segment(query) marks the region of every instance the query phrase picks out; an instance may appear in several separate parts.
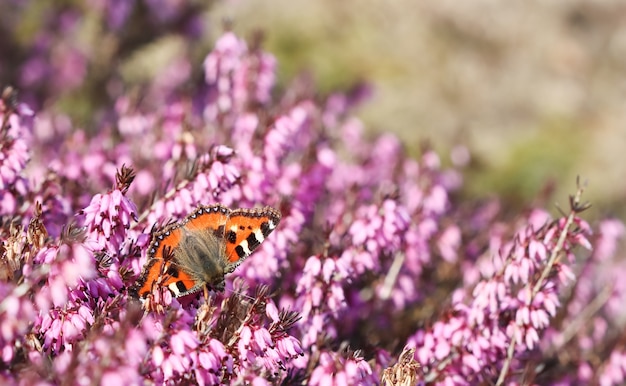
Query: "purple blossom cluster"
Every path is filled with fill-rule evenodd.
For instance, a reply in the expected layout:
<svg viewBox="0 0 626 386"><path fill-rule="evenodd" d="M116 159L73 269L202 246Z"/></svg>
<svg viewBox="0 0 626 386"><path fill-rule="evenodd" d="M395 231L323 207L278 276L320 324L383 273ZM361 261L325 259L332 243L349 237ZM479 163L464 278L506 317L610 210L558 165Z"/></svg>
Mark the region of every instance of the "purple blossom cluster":
<svg viewBox="0 0 626 386"><path fill-rule="evenodd" d="M624 337L626 286L620 279L626 272L620 244L626 229L618 219L606 220L593 227L580 217L586 208L579 189L562 215L555 217L541 207L514 216L501 210L496 201L461 202L462 170L443 168L438 154L426 147L418 158L408 155L402 143L391 133L370 138L350 110L365 97L366 88L315 99L313 90L296 83L282 92L275 91L277 60L258 46L226 31L203 61L183 57L142 90L142 99L116 86L117 79L105 78L111 100L84 130L66 116L46 109L36 96L51 87L57 91L47 98L74 92L88 82L88 68L97 58L64 39L80 26L80 10L68 7L48 24L55 32L42 39L14 72L24 99L11 86L4 89L0 102L0 382L4 384L216 384L283 385L542 384L624 384L626 377L626 348ZM171 222L180 220L197 207L215 203L244 208L269 205L282 211L281 224L235 272L226 277L226 291L175 298L165 286L143 303L128 294L146 261L153 232ZM187 26L178 32L192 39L202 27L185 2L145 1L143 18L160 27ZM106 26L119 33L128 27L137 3L122 1L91 1ZM453 159L467 161L458 147Z"/></svg>

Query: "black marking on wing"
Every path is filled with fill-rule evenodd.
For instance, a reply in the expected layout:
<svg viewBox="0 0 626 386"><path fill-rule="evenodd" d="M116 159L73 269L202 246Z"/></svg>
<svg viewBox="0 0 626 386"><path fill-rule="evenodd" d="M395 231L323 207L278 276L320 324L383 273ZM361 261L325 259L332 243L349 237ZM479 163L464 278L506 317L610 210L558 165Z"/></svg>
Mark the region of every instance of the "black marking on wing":
<svg viewBox="0 0 626 386"><path fill-rule="evenodd" d="M261 225L261 231L264 237L267 237L272 230L270 227L268 222L263 222Z"/></svg>
<svg viewBox="0 0 626 386"><path fill-rule="evenodd" d="M251 252L261 244L261 241L258 240L255 234L256 233L251 233L247 238L246 240L248 244L248 248Z"/></svg>
<svg viewBox="0 0 626 386"><path fill-rule="evenodd" d="M241 259L247 256L246 252L244 250L241 245L238 245L235 249L235 251L240 259Z"/></svg>
<svg viewBox="0 0 626 386"><path fill-rule="evenodd" d="M224 237L225 227L224 225L220 225L217 229L214 230L214 234L216 237L220 237L220 238Z"/></svg>
<svg viewBox="0 0 626 386"><path fill-rule="evenodd" d="M175 283L177 288L180 294L185 293L189 290L188 289L182 281L178 281Z"/></svg>
<svg viewBox="0 0 626 386"><path fill-rule="evenodd" d="M175 278L178 278L179 276L179 271L177 267L176 267L172 264L171 263L167 270L167 274Z"/></svg>
<svg viewBox="0 0 626 386"><path fill-rule="evenodd" d="M237 239L235 231L229 230L226 235L226 240L230 243L235 243Z"/></svg>

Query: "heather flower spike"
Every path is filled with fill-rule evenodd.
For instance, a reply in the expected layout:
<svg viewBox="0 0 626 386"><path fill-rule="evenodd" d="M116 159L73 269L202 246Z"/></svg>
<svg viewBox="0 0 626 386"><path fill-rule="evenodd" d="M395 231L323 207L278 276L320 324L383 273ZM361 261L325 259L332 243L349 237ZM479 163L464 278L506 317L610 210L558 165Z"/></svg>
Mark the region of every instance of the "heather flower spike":
<svg viewBox="0 0 626 386"><path fill-rule="evenodd" d="M116 189L121 190L122 194L126 194L137 174L130 168L123 164L121 168L116 174Z"/></svg>
<svg viewBox="0 0 626 386"><path fill-rule="evenodd" d="M91 87L92 70L119 47L126 53L147 52L147 42L122 33L108 36L105 44L86 51L74 34L84 26L86 8L72 5L50 9L42 23L14 47L31 47L19 55L1 56L0 69L12 68L18 86L3 89L0 102L0 384L308 384L312 385L517 384L623 384L626 377L625 327L626 273L623 244L626 227L618 218L586 223L580 188L572 198L568 212L553 218L553 208L534 207L523 213L510 213L504 199L462 199L463 170L443 168L448 162L428 146L415 158L392 133L373 137L351 110L368 93L364 86L349 94L334 93L322 99L312 82L297 81L275 89L278 61L256 41L250 44L230 30L217 38L213 49L199 62L188 45L207 34L196 2L145 2L137 13L137 3L104 1L91 10L109 29L120 32L141 24L144 36L183 36L180 54L170 63L155 67L150 81L132 92L114 64L99 74L98 87ZM88 118L84 130L74 119L49 105L77 97L84 98ZM455 165L471 167L468 148L457 146L451 156ZM18 9L1 3L0 14L19 21ZM99 89L95 99L88 90Z"/></svg>

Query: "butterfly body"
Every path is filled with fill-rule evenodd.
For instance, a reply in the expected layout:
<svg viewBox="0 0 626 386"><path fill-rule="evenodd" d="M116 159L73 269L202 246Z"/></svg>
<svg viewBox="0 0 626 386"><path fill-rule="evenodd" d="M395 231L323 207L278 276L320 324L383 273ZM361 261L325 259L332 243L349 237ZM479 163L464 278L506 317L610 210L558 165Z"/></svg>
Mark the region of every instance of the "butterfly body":
<svg viewBox="0 0 626 386"><path fill-rule="evenodd" d="M215 290L224 290L224 275L234 271L237 266L257 248L276 227L280 221L281 215L277 210L267 207L260 209L238 209L232 210L222 205L218 204L209 206L201 206L179 223L174 223L155 233L148 249L148 260L139 279L130 292L136 297L146 298L157 285L166 287L177 297L188 295L208 287Z"/></svg>

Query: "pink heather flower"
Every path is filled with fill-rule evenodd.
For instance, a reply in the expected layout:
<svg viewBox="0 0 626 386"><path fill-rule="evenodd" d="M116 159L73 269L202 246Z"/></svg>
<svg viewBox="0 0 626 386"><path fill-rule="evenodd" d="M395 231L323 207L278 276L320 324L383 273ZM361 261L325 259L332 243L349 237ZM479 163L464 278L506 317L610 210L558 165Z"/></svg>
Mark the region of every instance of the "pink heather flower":
<svg viewBox="0 0 626 386"><path fill-rule="evenodd" d="M195 372L196 378L201 385L203 383L209 385L219 382L219 376L222 371L226 370L226 373L230 373L227 367L227 363L231 361L231 357L227 354L223 345L219 340L211 339L209 343L198 351L198 354L192 356L196 368Z"/></svg>
<svg viewBox="0 0 626 386"><path fill-rule="evenodd" d="M28 151L28 147L22 133L24 129L20 123L19 117L14 114L8 118L9 129L2 131L2 141L3 143L0 161L0 189L6 189L15 183L30 157ZM0 115L0 118L4 119L4 117Z"/></svg>
<svg viewBox="0 0 626 386"><path fill-rule="evenodd" d="M350 358L344 358L332 352L321 352L320 356L319 365L312 373L309 382L310 385L353 385L357 384L362 385L374 385L378 383L378 379L373 376L371 369L367 363L361 358L356 355Z"/></svg>
<svg viewBox="0 0 626 386"><path fill-rule="evenodd" d="M273 86L273 75L274 67L273 58L266 54L250 54L245 42L239 39L232 33L226 33L218 40L212 53L207 56L204 62L205 80L210 87L208 102L204 112L205 116L208 120L216 120L218 115L230 112L240 112L246 107L246 103L255 102L266 102L269 89ZM257 91L250 95L250 87L257 87Z"/></svg>
<svg viewBox="0 0 626 386"><path fill-rule="evenodd" d="M39 254L35 257L35 263L40 264L49 264L50 268L46 277L47 285L43 287L43 292L48 295L44 297L37 297L38 305L45 310L49 307L49 301L56 307L64 307L73 290L79 289L83 283L95 277L95 260L91 251L81 244L75 244L70 246L66 245L62 245L57 248L52 248L42 249Z"/></svg>
<svg viewBox="0 0 626 386"><path fill-rule="evenodd" d="M27 192L27 182L22 174L30 157L28 143L31 127L29 127L30 117L34 114L28 107L15 101L15 90L6 87L0 101L0 157L0 215L11 215L18 214L24 197Z"/></svg>
<svg viewBox="0 0 626 386"><path fill-rule="evenodd" d="M462 298L457 297L454 305L455 311L454 316L445 321L437 322L431 330L418 333L411 338L410 345L416 348L418 361L424 366L428 365L431 373L425 377L443 381L456 375L476 377L473 382L485 378L480 370L504 358L509 342L515 338L517 352L533 350L539 342L540 332L546 329L560 304L556 291L560 283L556 277L545 282L538 292L534 293L536 275L532 272L519 275L500 276L518 261L529 261L519 266L535 267L538 273L544 268L548 256L542 251L546 244L551 247L551 243L559 236L553 230L560 230L561 222L556 222L553 226L534 233L532 225L519 231L512 242L505 244L494 258L499 272L477 284L473 293L474 298L468 306L462 303ZM447 362L445 368L437 367L437 362ZM565 244L565 251L569 251L572 246ZM542 246L534 244L541 239ZM558 264L554 268L559 269L562 265Z"/></svg>
<svg viewBox="0 0 626 386"><path fill-rule="evenodd" d="M182 219L200 204L209 204L215 202L220 202L226 205L240 197L238 188L241 178L241 174L238 168L232 164L231 157L233 153L232 149L225 146L217 146L208 153L201 156L196 162L197 170L193 180L180 185L172 196L155 202L146 218L153 223L158 222L165 223L172 219Z"/></svg>
<svg viewBox="0 0 626 386"><path fill-rule="evenodd" d="M352 243L356 248L361 249L361 253L369 256L369 259L363 259L355 260L349 264L357 273L361 274L367 271L378 268L380 263L379 258L381 253L399 248L401 243L400 239L408 224L408 215L402 212L403 208L399 208L401 212L397 214L393 213L396 204L388 200L387 207L380 208L376 205L371 205L359 208L356 214L356 218L349 229L349 233L352 237ZM350 255L343 255L347 257Z"/></svg>
<svg viewBox="0 0 626 386"><path fill-rule="evenodd" d="M340 313L346 309L346 301L344 292L341 285L348 277L347 273L342 275L341 269L337 265L337 261L331 258L321 259L317 256L311 256L307 261L303 274L296 289L296 304L302 315L301 329L308 332L302 342L304 347L309 347L316 344L320 333L332 337L336 334L333 323L328 323L329 327L323 327L324 322L340 318Z"/></svg>
<svg viewBox="0 0 626 386"><path fill-rule="evenodd" d="M19 349L25 344L26 335L30 329L31 321L35 319L36 315L36 310L31 302L16 289L9 293L9 287L3 284L0 288L2 295L2 301L0 301L0 341L1 359L4 364L11 363Z"/></svg>
<svg viewBox="0 0 626 386"><path fill-rule="evenodd" d="M567 311L563 317L562 330L552 325L540 349L550 352L560 352L564 351L581 353L575 359L583 361L588 357L602 350L607 336L613 336L624 328L623 319L624 313L623 309L625 289L621 279L626 272L619 245L624 235L624 225L614 220L605 220L598 227L599 231L591 242L594 246L593 252L580 268L576 285L567 306ZM582 363L576 378L563 374L563 381L574 379L579 383L622 384L624 379L622 347L618 344L612 352L607 352L593 366L588 363Z"/></svg>
<svg viewBox="0 0 626 386"><path fill-rule="evenodd" d="M114 254L118 252L122 244L126 239L126 233L131 224L131 220L136 219L137 215L137 210L134 204L130 200L125 197L119 189L115 189L111 193L102 195L98 194L93 197L90 204L82 212L85 216L85 224L87 228L87 232L88 242L94 250L99 250L108 249L109 252Z"/></svg>
<svg viewBox="0 0 626 386"><path fill-rule="evenodd" d="M250 82L256 88L252 99L261 104L268 104L271 100L271 92L275 82L275 75L277 62L274 56L260 50L255 50L250 57L249 62L250 70L256 74L255 82Z"/></svg>
<svg viewBox="0 0 626 386"><path fill-rule="evenodd" d="M440 252L443 259L451 263L455 262L457 259L457 252L461 245L461 233L460 229L456 226L451 226L444 230L438 241L438 247Z"/></svg>
<svg viewBox="0 0 626 386"><path fill-rule="evenodd" d="M131 102L128 97L121 97L116 101L115 106L116 112L119 116L117 124L120 134L125 136L148 135L151 129L157 124L155 116L143 113L131 111Z"/></svg>
<svg viewBox="0 0 626 386"><path fill-rule="evenodd" d="M619 385L624 383L626 379L626 354L623 350L621 351L613 351L610 356L609 360L601 370L601 373L599 377L599 384L603 386Z"/></svg>
<svg viewBox="0 0 626 386"><path fill-rule="evenodd" d="M281 312L278 316L278 320L272 322L266 327L250 324L256 317L246 318L250 321L244 324L239 333L239 339L236 343L241 368L238 375L239 380L254 378L253 374L265 373L269 375L276 376L285 371L290 363L304 355L299 342L291 336L285 333L285 329L295 322L293 315L287 312ZM239 372L235 370L235 375Z"/></svg>
<svg viewBox="0 0 626 386"><path fill-rule="evenodd" d="M303 103L296 106L284 115L276 120L268 132L264 139L263 153L264 157L263 167L266 180L270 177L276 177L280 175L282 160L289 152L300 148L308 137L308 132L311 121L312 105L308 103Z"/></svg>
<svg viewBox="0 0 626 386"><path fill-rule="evenodd" d="M0 344L1 384L54 384L378 384L396 356L407 370L393 373L412 383L439 384L495 383L506 363L505 383L619 384L624 382L623 330L626 268L620 244L625 225L613 219L592 227L579 218L552 220L546 209L532 208L525 219L503 212L507 201L465 202L454 193L464 181L461 172L443 168L439 155L427 148L417 160L408 157L400 140L391 134L370 137L362 122L350 116L352 107L369 91L360 85L348 94L333 94L320 103L313 85L301 83L273 93L276 67L274 56L228 32L219 37L204 62L204 82L191 77L203 64L194 62L189 47L136 92L130 92L114 61L119 47L128 52L142 52L148 43L118 33L107 46L115 51L102 55L97 45L86 51L73 37L84 19L85 8L69 6L46 13L46 18L19 46L28 48L25 55L4 55L0 67L15 72L23 95L41 109L31 130L30 112L9 89L0 97ZM227 278L227 292L176 299L167 288L155 285L149 302L142 304L127 293L142 269L153 230L183 218L199 205L218 202L235 208L269 205L282 211L282 223L246 262ZM138 11L139 2L91 0L89 10L117 32L139 24L145 36L202 36L201 6L191 2L150 0ZM73 123L74 109L65 116L52 111L52 101L72 99L83 90L100 89L96 104L87 91L79 95L91 109L84 130ZM450 154L454 165L468 165L469 153L461 144ZM0 4L6 20L22 20L24 8ZM95 88L84 69L105 67ZM348 345L364 354L347 354ZM581 213L583 205L575 204L572 212ZM16 37L8 33L8 48ZM72 224L78 212L80 227ZM543 366L557 360L562 366Z"/></svg>
<svg viewBox="0 0 626 386"><path fill-rule="evenodd" d="M594 244L594 255L598 260L603 261L614 257L618 250L618 241L623 238L626 232L626 228L623 223L617 220L604 220L599 227L599 232L601 236L599 241Z"/></svg>
<svg viewBox="0 0 626 386"><path fill-rule="evenodd" d="M191 370L192 361L189 354L195 350L198 345L196 338L188 331L179 331L170 338L170 342L171 352L165 354L161 348L157 346L152 353L154 364L162 370L163 382L170 382L175 379L180 379L183 375Z"/></svg>
<svg viewBox="0 0 626 386"><path fill-rule="evenodd" d="M56 252L42 254L35 261L45 261L45 256L53 257L54 260L47 262L51 267L47 276L47 281L36 298L37 305L40 307L41 317L35 324L35 328L44 336L43 343L44 348L58 353L61 349L68 349L65 345L73 343L78 340L83 338L88 326L94 323L93 310L85 303L84 283L95 277L95 259L90 251L80 244L75 244L71 246L63 245Z"/></svg>
<svg viewBox="0 0 626 386"><path fill-rule="evenodd" d="M42 209L42 220L49 236L57 238L61 235L63 229L63 225L68 223L70 218L73 216L70 200L61 194L61 187L59 183L51 178L42 181L39 190L34 199L37 202L41 203ZM29 217L34 215L33 211L34 207L27 211Z"/></svg>
<svg viewBox="0 0 626 386"><path fill-rule="evenodd" d="M48 315L44 316L41 326L41 331L44 337L43 342L44 349L57 353L66 350L71 350L72 344L83 338L88 326L93 323L93 316L87 308L83 312L80 308L69 308L64 311L51 311Z"/></svg>

